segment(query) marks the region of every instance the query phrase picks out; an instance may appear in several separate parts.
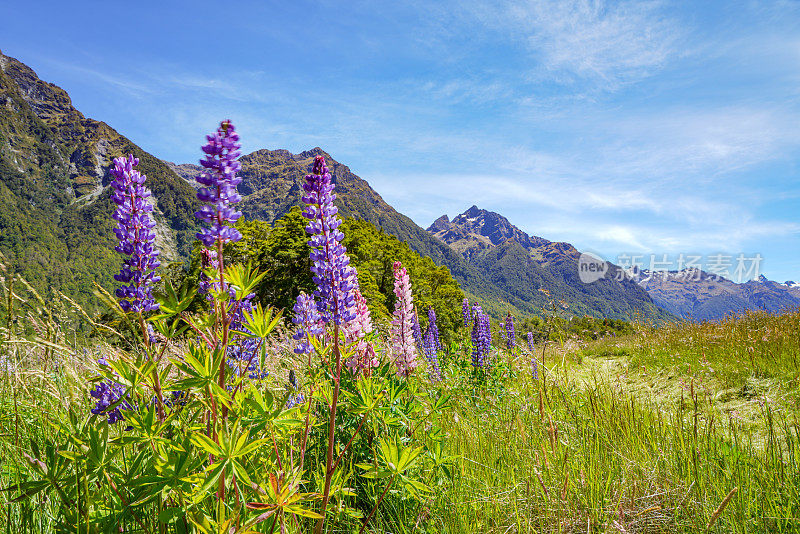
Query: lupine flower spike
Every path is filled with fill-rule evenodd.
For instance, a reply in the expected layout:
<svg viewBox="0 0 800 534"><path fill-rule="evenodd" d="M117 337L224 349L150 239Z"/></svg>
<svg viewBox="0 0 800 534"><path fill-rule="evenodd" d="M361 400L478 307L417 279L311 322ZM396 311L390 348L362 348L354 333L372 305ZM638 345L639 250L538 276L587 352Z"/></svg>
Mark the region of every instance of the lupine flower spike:
<svg viewBox="0 0 800 534"><path fill-rule="evenodd" d="M488 366L488 357L491 344L491 333L489 321L489 317L483 314L481 307L475 304L472 309L473 322L472 339L473 348L472 365L476 368L483 368Z"/></svg>
<svg viewBox="0 0 800 534"><path fill-rule="evenodd" d="M370 350L372 345L366 340L366 335L372 332L373 328L371 316L366 300L361 293L359 287L354 290L356 316L354 320L349 323L345 326L345 339L348 344L354 344L355 354L350 358L346 364L354 373L362 370L368 373L374 368L378 366L379 362L375 356L374 350Z"/></svg>
<svg viewBox="0 0 800 534"><path fill-rule="evenodd" d="M506 318L505 323L505 338L508 350L514 349L516 345L515 338L515 330L513 317L509 312Z"/></svg>
<svg viewBox="0 0 800 534"><path fill-rule="evenodd" d="M412 330L415 342L418 348L422 348L423 338L416 307L415 307L413 312L412 321Z"/></svg>
<svg viewBox="0 0 800 534"><path fill-rule="evenodd" d="M393 266L394 278L394 290L396 297L395 309L391 327L391 351L397 370L398 376L408 377L417 365L416 358L416 350L412 327L414 309L409 277L407 271L400 262L395 262Z"/></svg>
<svg viewBox="0 0 800 534"><path fill-rule="evenodd" d="M530 350L531 354L531 368L532 376L534 380L538 380L538 362L535 356L533 333L528 331L527 338L528 346Z"/></svg>
<svg viewBox="0 0 800 534"><path fill-rule="evenodd" d="M488 368L491 364L489 357L491 346L491 332L490 319L488 315L483 314L480 316L479 327L479 339L481 343L482 351L482 357L483 367Z"/></svg>
<svg viewBox="0 0 800 534"><path fill-rule="evenodd" d="M465 328L469 326L471 322L470 307L468 298L464 298L462 302L462 309L464 324Z"/></svg>
<svg viewBox="0 0 800 534"><path fill-rule="evenodd" d="M297 301L293 309L295 313L292 322L299 327L293 336L298 343L294 351L297 354L310 354L312 350L309 336L316 336L322 334L324 330L324 323L313 298L305 293L300 293L297 298Z"/></svg>
<svg viewBox="0 0 800 534"><path fill-rule="evenodd" d="M343 325L356 318L354 289L358 286L355 270L350 264L350 260L341 242L344 236L338 229L342 222L337 215L339 209L333 204L336 197L330 175L323 156L316 156L311 174L305 177L306 183L302 186L306 194L303 199L307 206L303 214L309 221L305 231L312 236L310 240L313 280L318 287L314 294L320 312L325 323L333 322L337 325Z"/></svg>
<svg viewBox="0 0 800 534"><path fill-rule="evenodd" d="M124 284L115 291L121 307L126 312L146 312L158 309L158 305L154 300L152 294L152 286L161 279L154 273L160 264L157 258L159 253L154 246L155 234L153 230L155 224L149 216L154 207L146 202L151 193L144 185L146 177L135 169L140 161L129 154L128 158L121 157L114 160L114 167L109 172L115 177L111 184L113 191L111 198L118 207L113 216L118 224L114 231L120 243L114 249L128 256L124 261L120 273L114 276L115 280Z"/></svg>
<svg viewBox="0 0 800 534"><path fill-rule="evenodd" d="M98 383L90 393L91 396L97 400L95 408L91 409L91 413L98 415L107 415L109 425L125 419L120 410L127 410L131 408L127 401L123 401L111 410L107 411L111 405L118 401L124 394L124 387L116 382L107 380Z"/></svg>
<svg viewBox="0 0 800 534"><path fill-rule="evenodd" d="M197 233L198 238L207 247L241 240L241 233L231 225L241 217L241 212L235 211L230 205L242 200L235 187L242 181L236 174L241 168L238 158L240 154L239 138L231 121L223 121L215 133L207 136L207 144L201 148L207 157L199 162L206 170L196 177L196 181L205 187L198 189L197 198L206 204L194 215L211 225Z"/></svg>
<svg viewBox="0 0 800 534"><path fill-rule="evenodd" d="M422 348L429 364L429 371L432 380L436 381L441 380L442 377L438 362L438 352L441 347L435 313L432 307L428 310L428 326L423 338Z"/></svg>

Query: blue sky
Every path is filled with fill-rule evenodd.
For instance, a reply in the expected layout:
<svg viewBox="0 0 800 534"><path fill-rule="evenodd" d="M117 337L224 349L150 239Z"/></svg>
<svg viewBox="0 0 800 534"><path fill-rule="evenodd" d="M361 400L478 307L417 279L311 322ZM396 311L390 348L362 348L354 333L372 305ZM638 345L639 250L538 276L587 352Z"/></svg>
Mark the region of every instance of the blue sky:
<svg viewBox="0 0 800 534"><path fill-rule="evenodd" d="M187 2L138 3L88 2L71 3L30 1L0 5L0 50L32 66L42 78L65 88L83 114L106 122L156 156L179 162L196 161L204 134L226 117L235 121L246 150L285 148L297 152L319 145L366 180L391 204L425 228L443 212L453 217L473 204L501 213L530 234L569 242L613 260L620 254L696 254L762 255L761 271L776 280L800 278L800 2L591 2L587 1L401 2L237 2L234 10L223 3Z"/></svg>

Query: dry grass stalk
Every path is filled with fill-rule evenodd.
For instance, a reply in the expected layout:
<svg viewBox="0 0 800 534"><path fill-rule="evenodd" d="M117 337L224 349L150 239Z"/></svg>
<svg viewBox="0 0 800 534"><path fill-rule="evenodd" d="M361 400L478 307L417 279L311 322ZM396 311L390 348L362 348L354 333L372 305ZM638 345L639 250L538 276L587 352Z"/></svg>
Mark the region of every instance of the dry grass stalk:
<svg viewBox="0 0 800 534"><path fill-rule="evenodd" d="M715 510L710 519L706 531L710 530L724 511L729 502L738 491L738 487L734 487L723 500L717 509Z"/></svg>

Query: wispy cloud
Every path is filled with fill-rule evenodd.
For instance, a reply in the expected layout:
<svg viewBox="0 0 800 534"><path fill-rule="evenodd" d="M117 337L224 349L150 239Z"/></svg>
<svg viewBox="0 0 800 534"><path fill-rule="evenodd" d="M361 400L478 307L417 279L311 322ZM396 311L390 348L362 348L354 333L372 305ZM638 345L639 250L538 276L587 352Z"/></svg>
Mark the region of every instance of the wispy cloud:
<svg viewBox="0 0 800 534"><path fill-rule="evenodd" d="M601 0L525 0L503 2L491 9L474 5L472 11L489 24L522 41L533 55L543 64L549 76L565 82L585 80L608 89L615 89L623 85L643 79L658 71L680 51L679 43L686 36L681 23L668 13L668 6L656 1L639 1L609 2ZM546 73L532 69L531 76L539 77Z"/></svg>

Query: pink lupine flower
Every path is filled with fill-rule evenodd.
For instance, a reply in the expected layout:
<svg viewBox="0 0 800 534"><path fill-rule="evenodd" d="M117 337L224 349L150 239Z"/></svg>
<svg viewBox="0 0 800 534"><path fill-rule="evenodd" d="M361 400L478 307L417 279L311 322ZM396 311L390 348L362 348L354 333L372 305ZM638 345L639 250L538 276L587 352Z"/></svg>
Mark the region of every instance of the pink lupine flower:
<svg viewBox="0 0 800 534"><path fill-rule="evenodd" d="M393 266L394 276L394 289L396 300L394 315L390 332L390 348L392 356L397 367L398 376L408 377L417 365L416 358L416 350L413 332L413 316L414 312L410 281L407 271L400 262L395 262Z"/></svg>
<svg viewBox="0 0 800 534"><path fill-rule="evenodd" d="M373 330L370 312L368 308L366 300L360 292L360 290L357 286L354 291L354 305L356 314L355 319L346 325L344 330L346 343L351 344L355 344L355 353L346 363L347 367L354 373L360 370L368 371L373 368L378 366L379 362L375 354L374 350L369 350L371 347L365 336Z"/></svg>

